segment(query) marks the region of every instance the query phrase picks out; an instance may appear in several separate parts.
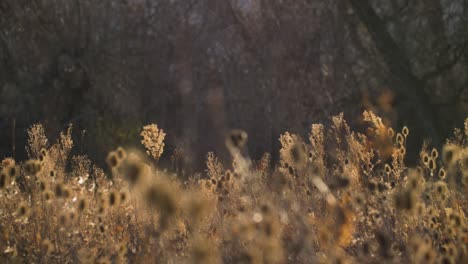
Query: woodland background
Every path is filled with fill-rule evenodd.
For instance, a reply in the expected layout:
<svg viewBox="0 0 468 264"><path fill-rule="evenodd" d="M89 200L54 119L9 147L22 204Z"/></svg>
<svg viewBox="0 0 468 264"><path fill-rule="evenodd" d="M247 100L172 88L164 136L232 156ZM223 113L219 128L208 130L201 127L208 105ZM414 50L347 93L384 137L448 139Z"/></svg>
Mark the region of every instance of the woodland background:
<svg viewBox="0 0 468 264"><path fill-rule="evenodd" d="M117 145L138 144L141 125L156 122L167 134L165 160L175 148L183 149L189 158L185 161L190 168L202 165L206 152L215 150L221 158L228 156L224 146L224 133L232 128L243 128L249 135L249 152L256 160L265 152L276 153L280 146L279 135L285 131L306 135L312 123L330 122L330 116L343 112L351 125L358 130L361 126L359 117L364 109L372 109L395 127L406 125L411 129L408 151L415 151L425 137L430 137L434 146L440 146L455 126L460 127L468 113L468 51L468 0L297 0L293 1L273 0L132 0L122 1L100 0L1 0L0 5L0 156L25 157L27 128L38 121L43 123L49 136L53 138L71 122L74 126L74 138L77 151L85 152L98 162L103 162L106 153Z"/></svg>

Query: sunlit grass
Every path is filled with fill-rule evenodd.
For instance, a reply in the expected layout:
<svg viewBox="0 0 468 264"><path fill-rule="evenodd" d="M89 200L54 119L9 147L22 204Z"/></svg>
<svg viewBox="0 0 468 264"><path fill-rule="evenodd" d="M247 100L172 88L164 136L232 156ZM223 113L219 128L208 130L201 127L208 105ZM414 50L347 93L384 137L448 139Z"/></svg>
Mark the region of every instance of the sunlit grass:
<svg viewBox="0 0 468 264"><path fill-rule="evenodd" d="M21 162L8 158L2 160L0 178L0 250L2 263L63 263L68 261L82 263L370 263L380 262L401 263L467 263L468 228L465 214L468 208L465 194L468 189L468 130L456 130L454 137L448 140L441 152L425 144L421 150L419 167L409 168L405 165L406 143L410 131L407 127L397 130L385 126L379 117L366 110L362 119L368 123L368 133L364 135L351 130L341 114L332 118L332 126L327 128L320 124L312 125L307 141L300 136L286 132L279 137L281 145L278 164L272 165L269 152L256 162L244 155L248 137L242 130L233 130L226 138L226 145L232 157L232 165L222 164L212 151L206 155L206 172L193 175L184 181L175 174L157 166L157 161L164 152L164 131L156 125L145 126L141 134L147 153L120 147L109 153L107 160L109 175L84 156L70 156L73 144L71 127L51 146L40 124L33 125L29 131L28 160ZM185 153L178 148L172 157L180 158Z"/></svg>

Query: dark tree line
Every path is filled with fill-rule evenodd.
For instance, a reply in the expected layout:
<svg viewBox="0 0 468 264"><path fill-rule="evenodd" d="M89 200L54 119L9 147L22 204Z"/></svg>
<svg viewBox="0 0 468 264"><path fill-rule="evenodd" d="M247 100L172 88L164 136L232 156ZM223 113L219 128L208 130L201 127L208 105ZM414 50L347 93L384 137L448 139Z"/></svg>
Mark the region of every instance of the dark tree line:
<svg viewBox="0 0 468 264"><path fill-rule="evenodd" d="M370 0L362 1L286 1L246 0L158 1L136 0L131 1L73 0L2 0L0 4L0 100L1 154L7 156L12 155L12 136L18 146L24 146L26 128L34 122L43 121L51 138L70 123L75 123L77 142L94 158L100 157L115 145L137 142L139 128L146 123L155 122L168 133L168 152L177 147L184 148L189 155L197 158L190 162L198 164L208 150L218 150L223 157L224 133L232 127L245 129L250 134L249 147L253 157L258 157L265 151L276 153L279 134L287 130L305 135L311 123L329 121L329 116L344 111L353 126L359 126L359 116L364 108L372 108L397 128L407 124L411 128L415 150L423 137L430 137L437 147L455 126L460 126L468 111L468 94L465 88L468 81L467 56L466 4L463 0L393 1ZM87 129L83 143L79 135L82 129ZM17 154L25 156L20 147Z"/></svg>

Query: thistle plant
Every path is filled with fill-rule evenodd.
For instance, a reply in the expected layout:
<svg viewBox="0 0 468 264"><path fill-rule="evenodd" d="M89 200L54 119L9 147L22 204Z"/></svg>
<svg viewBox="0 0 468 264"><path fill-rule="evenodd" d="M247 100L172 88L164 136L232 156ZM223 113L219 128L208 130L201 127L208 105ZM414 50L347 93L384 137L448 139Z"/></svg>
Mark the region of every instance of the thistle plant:
<svg viewBox="0 0 468 264"><path fill-rule="evenodd" d="M163 153L165 144L164 145L164 140L166 135L163 130L159 128L156 124L151 124L143 127L143 132L142 130L141 135L143 138L141 142L145 147L148 155L152 156L157 162Z"/></svg>

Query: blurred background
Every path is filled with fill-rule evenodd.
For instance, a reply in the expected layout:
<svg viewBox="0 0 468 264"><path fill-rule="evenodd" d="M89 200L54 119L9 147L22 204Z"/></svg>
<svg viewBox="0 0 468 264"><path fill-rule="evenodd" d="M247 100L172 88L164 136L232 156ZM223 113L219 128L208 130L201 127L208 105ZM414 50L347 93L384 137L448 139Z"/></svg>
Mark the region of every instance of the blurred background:
<svg viewBox="0 0 468 264"><path fill-rule="evenodd" d="M37 122L43 123L50 141L73 122L76 151L85 153L98 163L102 162L107 152L119 145L128 146L139 145L141 127L154 122L167 133L164 159L168 160L174 148L183 149L188 167L202 167L206 152L213 151L225 159L224 135L230 128L241 128L249 134L249 154L256 158L269 151L275 159L279 146L278 136L286 131L306 136L312 123L329 123L332 115L342 112L355 130L363 131L360 115L364 109L371 109L398 130L405 124L410 128L409 152L414 154L424 138L431 138L433 146L440 146L456 127L461 127L468 112L468 28L467 2L463 0L297 0L125 0L1 0L0 5L0 157L11 156L21 159L26 157L27 128Z"/></svg>

